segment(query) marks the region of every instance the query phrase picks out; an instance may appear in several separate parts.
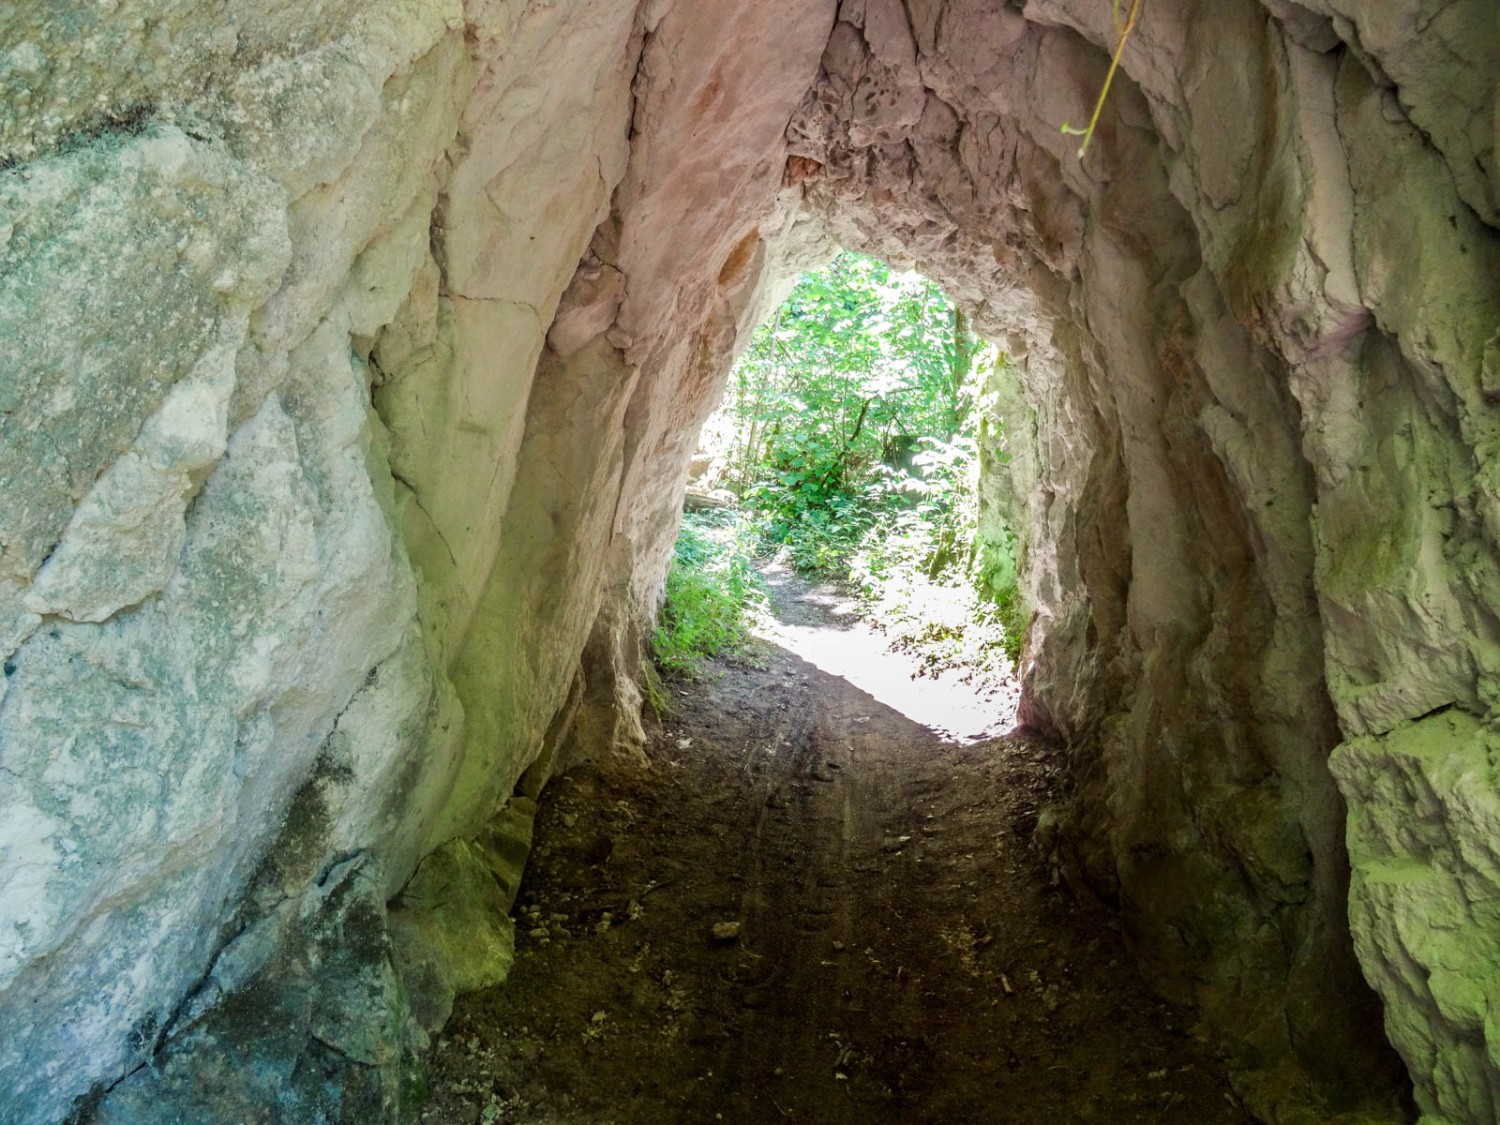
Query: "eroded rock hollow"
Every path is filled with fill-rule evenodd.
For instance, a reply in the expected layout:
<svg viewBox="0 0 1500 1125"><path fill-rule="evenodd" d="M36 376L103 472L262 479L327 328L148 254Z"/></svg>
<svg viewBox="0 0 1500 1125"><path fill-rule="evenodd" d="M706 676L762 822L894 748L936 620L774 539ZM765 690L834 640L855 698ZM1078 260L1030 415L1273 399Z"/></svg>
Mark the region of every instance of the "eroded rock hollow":
<svg viewBox="0 0 1500 1125"><path fill-rule="evenodd" d="M1265 1121L1401 1121L1408 1088L1431 1122L1492 1122L1500 1111L1500 803L1495 772L1500 585L1500 16L1491 0L1147 0L1087 157L1058 126L1087 119L1116 37L1107 0L404 0L383 4L56 0L0 6L0 692L0 1121L250 1120L267 1105L293 1119L401 1119L413 1057L459 991L503 978L511 952L506 911L538 794L560 762L640 746L642 636L659 591L691 449L736 350L794 272L841 245L916 266L943 284L1014 361L996 399L1008 445L990 461L985 502L1022 537L1027 720L1066 741L1075 792L1056 833L1075 882L1117 904L1159 989L1195 1005L1232 1054L1242 1096Z"/></svg>

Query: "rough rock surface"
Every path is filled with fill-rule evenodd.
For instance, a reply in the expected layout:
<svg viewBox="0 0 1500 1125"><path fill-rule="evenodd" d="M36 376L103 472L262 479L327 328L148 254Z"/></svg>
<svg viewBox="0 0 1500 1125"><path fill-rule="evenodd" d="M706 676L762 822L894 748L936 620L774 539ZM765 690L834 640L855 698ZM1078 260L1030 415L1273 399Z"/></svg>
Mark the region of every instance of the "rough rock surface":
<svg viewBox="0 0 1500 1125"><path fill-rule="evenodd" d="M1123 907L1143 963L1171 996L1194 1001L1235 1052L1243 1095L1269 1121L1392 1120L1401 1096L1378 1016L1432 1122L1490 1122L1500 1087L1494 798L1489 745L1500 670L1500 169L1500 18L1490 0L1149 0L1086 160L1058 126L1086 119L1114 38L1103 0L715 0L398 0L389 4L59 0L0 9L0 860L0 1121L56 1122L88 1101L105 1120L139 1120L196 1086L229 1107L278 1098L301 1114L399 1116L404 1066L451 989L504 972L505 934L455 886L503 904L483 843L517 786L532 798L561 761L639 746L640 638L661 580L694 439L737 347L791 272L839 243L919 265L946 285L1014 360L996 400L1007 457L985 500L1022 540L1029 719L1069 740L1076 795L1059 822L1079 879ZM297 1012L256 1032L240 1019L258 997L285 997ZM378 1000L336 1027L320 1023L357 984ZM381 910L428 857L397 913L394 961ZM306 1066L364 1076L299 1087ZM442 950L485 950L467 966Z"/></svg>

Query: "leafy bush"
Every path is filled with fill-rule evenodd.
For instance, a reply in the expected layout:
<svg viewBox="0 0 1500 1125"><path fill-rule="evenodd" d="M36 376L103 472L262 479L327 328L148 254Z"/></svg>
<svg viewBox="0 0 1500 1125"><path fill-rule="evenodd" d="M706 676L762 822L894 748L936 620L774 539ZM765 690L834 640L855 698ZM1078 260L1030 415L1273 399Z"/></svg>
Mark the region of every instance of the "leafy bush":
<svg viewBox="0 0 1500 1125"><path fill-rule="evenodd" d="M751 559L755 530L734 513L710 512L685 514L667 575L659 623L652 640L656 662L665 670L690 674L700 659L738 648L745 643L753 618L765 605L765 591Z"/></svg>
<svg viewBox="0 0 1500 1125"><path fill-rule="evenodd" d="M1018 585L1017 562L1017 544L1014 536L1007 527L998 539L983 539L976 544L976 585L993 611L1005 634L1004 648L1012 663L1019 662L1021 645L1026 624L1024 604Z"/></svg>
<svg viewBox="0 0 1500 1125"><path fill-rule="evenodd" d="M1015 660L1019 647L1014 594L1014 544L977 543L977 405L982 372L997 354L971 332L967 320L933 283L914 274L898 274L875 259L844 253L825 271L805 274L772 319L759 327L730 378L724 406L705 429L704 443L727 467L726 484L741 494L766 546L784 550L798 570L853 583L894 635L934 668L964 661L991 671ZM1005 600L996 581L1008 545L1010 600Z"/></svg>
<svg viewBox="0 0 1500 1125"><path fill-rule="evenodd" d="M884 517L915 502L909 491L913 453L927 438L948 442L968 426L975 394L970 375L979 345L963 316L931 282L914 274L897 274L875 259L845 252L826 270L804 275L772 320L758 328L732 376L724 410L706 431L706 442L729 463L729 482L761 517L769 540L786 545L799 570L841 574L863 540Z"/></svg>

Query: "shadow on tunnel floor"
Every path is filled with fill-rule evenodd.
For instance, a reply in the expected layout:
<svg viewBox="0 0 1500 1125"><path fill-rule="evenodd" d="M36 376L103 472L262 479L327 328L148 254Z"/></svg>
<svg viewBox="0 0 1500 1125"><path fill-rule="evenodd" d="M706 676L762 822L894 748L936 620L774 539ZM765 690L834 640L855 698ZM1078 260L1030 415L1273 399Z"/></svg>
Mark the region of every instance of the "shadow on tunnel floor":
<svg viewBox="0 0 1500 1125"><path fill-rule="evenodd" d="M518 957L508 985L461 999L431 1058L431 1095L421 1119L429 1122L600 1123L989 1123L1096 1122L1237 1123L1249 1121L1187 1013L1160 1003L1143 984L1110 915L1081 906L1065 890L1040 841L1060 782L1056 748L1020 733L961 742L947 739L783 647L767 643L756 659L714 660L696 680L668 681L673 708L652 733L648 768L588 765L554 782L546 795L518 908Z"/></svg>

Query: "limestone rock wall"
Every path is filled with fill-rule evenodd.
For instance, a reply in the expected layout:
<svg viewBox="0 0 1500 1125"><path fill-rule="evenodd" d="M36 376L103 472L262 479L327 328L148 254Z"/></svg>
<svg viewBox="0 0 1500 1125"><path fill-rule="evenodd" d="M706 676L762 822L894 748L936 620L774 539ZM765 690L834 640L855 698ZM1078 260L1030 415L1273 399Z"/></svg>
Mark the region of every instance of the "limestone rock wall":
<svg viewBox="0 0 1500 1125"><path fill-rule="evenodd" d="M0 618L5 654L0 751L0 1121L51 1122L131 1073L97 1112L120 1120L207 1119L246 1103L280 1107L289 1119L379 1119L400 1111L409 1001L385 936L384 907L423 856L456 835L478 831L525 767L566 689L582 643L538 646L564 669L559 687L496 674L474 700L470 624L496 561L539 354L557 302L624 172L638 31L636 5L401 3L214 6L132 2L8 6L0 15L4 172L0 174L0 401ZM507 683L526 706L497 723Z"/></svg>
<svg viewBox="0 0 1500 1125"><path fill-rule="evenodd" d="M1026 592L1037 610L1028 647L1028 717L1071 743L1079 794L1064 832L1086 879L1124 905L1145 964L1166 991L1194 999L1239 1042L1242 1093L1268 1119L1323 1120L1342 1111L1381 1114L1383 1062L1363 973L1385 1002L1385 1025L1434 1121L1493 1118L1488 959L1493 898L1485 823L1493 789L1472 728L1446 714L1489 715L1493 656L1492 402L1485 393L1500 317L1494 217L1497 14L1486 5L1314 5L1147 5L1093 152L1080 163L1058 125L1085 120L1112 41L1108 5L1033 2L1026 5L843 3L819 82L792 127L793 152L813 163L807 198L845 244L914 260L972 307L978 324L1009 341L1031 412L1014 409L1009 451L1027 492L1003 502L1026 520ZM1349 802L1354 881L1348 898L1342 803Z"/></svg>
<svg viewBox="0 0 1500 1125"><path fill-rule="evenodd" d="M0 174L0 337L5 355L0 428L0 610L6 649L0 739L0 1065L5 1121L57 1121L92 1087L138 1066L199 1000L240 984L270 958L275 937L341 857L367 856L377 903L398 885L418 851L395 794L424 783L416 754L438 695L415 623L416 589L391 517L394 505L383 432L370 410L365 359L350 339L391 319L415 272L437 190L434 170L455 129L453 94L467 65L457 5L394 4L372 19L352 5L308 5L213 21L196 5L166 4L108 15L95 4L11 5L0 15L8 170ZM272 878L263 866L271 839L304 833L316 847ZM260 869L260 901L248 905L245 891Z"/></svg>
<svg viewBox="0 0 1500 1125"><path fill-rule="evenodd" d="M1127 85L1116 92L1111 126L1083 166L1057 123L1085 119L1099 75L1098 53L1072 33L1011 11L960 5L907 6L909 24L869 2L832 35L821 82L793 126L796 152L821 166L807 193L844 243L913 259L969 305L979 326L1008 341L1031 411L1011 409L1010 455L1029 491L1009 506L1030 525L1024 553L1028 599L1037 609L1028 647L1029 718L1070 741L1079 790L1064 831L1089 883L1124 906L1145 965L1166 992L1195 1002L1236 1041L1244 1095L1267 1118L1316 1120L1341 1112L1393 1113L1392 1089L1370 1076L1392 1073L1345 930L1344 858L1337 796L1325 759L1338 734L1323 690L1308 514L1312 488L1284 370L1228 308L1222 284L1204 263L1201 236L1169 181L1173 155L1141 94Z"/></svg>
<svg viewBox="0 0 1500 1125"><path fill-rule="evenodd" d="M1013 356L1005 408L1009 472L991 491L1023 538L1029 718L1067 740L1076 784L1059 845L1080 879L1122 906L1146 970L1230 1043L1249 1102L1270 1121L1400 1120L1398 1051L1431 1121L1486 1122L1497 1113L1495 787L1490 758L1497 638L1500 183L1495 162L1500 21L1489 0L1149 0L1088 158L1058 128L1087 119L1113 36L1103 0L565 0L400 0L389 4L60 0L0 11L0 639L0 1025L0 1121L201 1119L270 1105L289 1119L400 1120L413 1053L457 990L500 978L532 799L561 761L640 745L640 646L670 548L688 455L735 351L789 274L836 242L921 265Z"/></svg>

